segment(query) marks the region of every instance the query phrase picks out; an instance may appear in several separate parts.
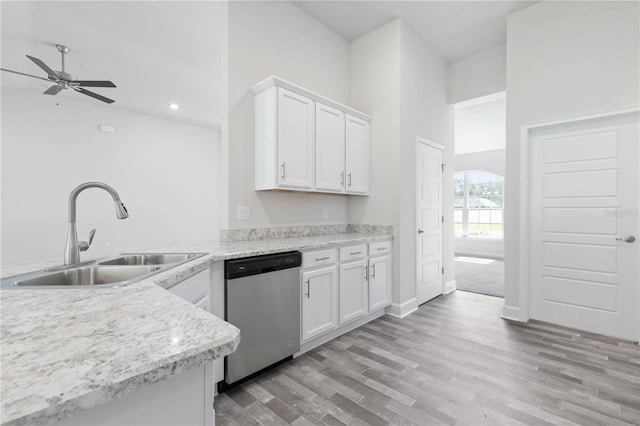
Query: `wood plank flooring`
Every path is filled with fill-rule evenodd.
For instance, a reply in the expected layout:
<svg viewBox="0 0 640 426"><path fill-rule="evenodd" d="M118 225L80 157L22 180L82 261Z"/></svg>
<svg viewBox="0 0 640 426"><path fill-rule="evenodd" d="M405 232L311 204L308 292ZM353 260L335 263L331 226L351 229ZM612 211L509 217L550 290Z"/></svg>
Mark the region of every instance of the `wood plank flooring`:
<svg viewBox="0 0 640 426"><path fill-rule="evenodd" d="M640 349L637 344L533 321L528 324L512 323L499 318L503 299L458 291L423 304L418 311L403 319L385 316L336 339L255 379L215 398L216 425L510 425L602 425L640 424Z"/></svg>

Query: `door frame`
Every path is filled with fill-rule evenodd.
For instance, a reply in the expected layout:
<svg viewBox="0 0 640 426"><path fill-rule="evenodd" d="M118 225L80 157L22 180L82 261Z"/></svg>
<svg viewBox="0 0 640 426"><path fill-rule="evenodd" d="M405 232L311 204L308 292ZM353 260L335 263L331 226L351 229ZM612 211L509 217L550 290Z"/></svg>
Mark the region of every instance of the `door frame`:
<svg viewBox="0 0 640 426"><path fill-rule="evenodd" d="M530 255L531 250L530 225L530 179L531 167L530 162L531 134L534 130L570 124L578 124L603 119L611 119L640 113L640 107L628 108L566 118L541 122L525 124L521 125L520 140L520 150L519 161L520 175L519 193L520 197L519 204L520 217L519 232L520 237L519 246L519 264L518 279L519 283L518 306L503 305L502 318L525 322L530 320Z"/></svg>
<svg viewBox="0 0 640 426"><path fill-rule="evenodd" d="M418 261L419 255L419 251L418 240L416 230L418 219L418 212L419 208L418 204L417 163L414 161L414 214L415 212L414 225L415 273L416 274L415 281L416 301L417 299L418 293L419 279L418 281L420 266ZM445 146L435 142L429 139L416 134L415 137L414 158L418 159L418 147L422 144L438 150L442 152L442 164L445 165L444 160ZM444 173L441 169L441 193L442 195L440 201L441 215L444 215L444 178L443 180ZM444 227L441 227L440 251L441 259L441 267L444 267L444 255L443 251L444 243ZM441 274L441 294L445 294L445 284L443 274Z"/></svg>

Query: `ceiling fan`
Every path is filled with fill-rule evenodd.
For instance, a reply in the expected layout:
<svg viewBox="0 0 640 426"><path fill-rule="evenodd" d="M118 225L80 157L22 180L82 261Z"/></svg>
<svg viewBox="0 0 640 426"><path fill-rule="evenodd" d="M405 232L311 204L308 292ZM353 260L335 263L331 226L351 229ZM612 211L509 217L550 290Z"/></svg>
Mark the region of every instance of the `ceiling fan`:
<svg viewBox="0 0 640 426"><path fill-rule="evenodd" d="M78 92L107 103L113 103L113 100L83 88L85 87L103 87L116 88L115 84L110 81L78 80L69 73L65 72L65 55L71 50L66 46L58 44L55 46L62 56L62 71L55 71L48 66L40 59L27 55L26 56L38 66L47 73L47 78L1 68L0 70L17 74L31 77L55 83L55 84L42 93L49 95L56 95L62 90L70 88Z"/></svg>

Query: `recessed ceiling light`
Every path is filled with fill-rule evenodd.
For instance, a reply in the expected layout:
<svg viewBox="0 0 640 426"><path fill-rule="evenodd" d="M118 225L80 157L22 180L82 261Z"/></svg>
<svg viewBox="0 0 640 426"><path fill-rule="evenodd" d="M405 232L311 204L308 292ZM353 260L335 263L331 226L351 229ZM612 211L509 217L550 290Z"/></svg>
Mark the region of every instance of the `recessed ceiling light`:
<svg viewBox="0 0 640 426"><path fill-rule="evenodd" d="M169 103L169 108L173 110L175 110L179 109L179 105L175 103L171 103L170 105Z"/></svg>

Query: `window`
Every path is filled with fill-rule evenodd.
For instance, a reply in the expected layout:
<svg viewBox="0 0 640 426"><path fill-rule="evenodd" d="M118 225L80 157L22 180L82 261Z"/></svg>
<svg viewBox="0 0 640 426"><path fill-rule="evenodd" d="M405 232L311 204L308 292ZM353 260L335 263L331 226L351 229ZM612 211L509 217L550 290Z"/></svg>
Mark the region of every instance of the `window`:
<svg viewBox="0 0 640 426"><path fill-rule="evenodd" d="M478 237L503 238L503 218L504 186L502 177L488 172L478 171L457 172L454 176L454 211L455 235L461 237Z"/></svg>

